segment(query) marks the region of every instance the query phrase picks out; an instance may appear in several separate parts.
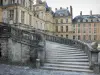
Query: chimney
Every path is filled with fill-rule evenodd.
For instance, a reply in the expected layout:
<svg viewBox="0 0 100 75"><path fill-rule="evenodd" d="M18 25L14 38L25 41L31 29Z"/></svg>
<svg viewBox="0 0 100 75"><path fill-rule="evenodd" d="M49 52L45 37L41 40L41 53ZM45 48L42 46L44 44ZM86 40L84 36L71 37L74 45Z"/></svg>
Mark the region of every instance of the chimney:
<svg viewBox="0 0 100 75"><path fill-rule="evenodd" d="M82 16L82 11L80 11L80 16Z"/></svg>
<svg viewBox="0 0 100 75"><path fill-rule="evenodd" d="M57 8L55 8L55 11L57 11Z"/></svg>
<svg viewBox="0 0 100 75"><path fill-rule="evenodd" d="M92 15L92 10L90 10L90 15Z"/></svg>
<svg viewBox="0 0 100 75"><path fill-rule="evenodd" d="M73 10L71 5L70 8L70 14L73 15Z"/></svg>
<svg viewBox="0 0 100 75"><path fill-rule="evenodd" d="M62 7L59 8L62 9Z"/></svg>

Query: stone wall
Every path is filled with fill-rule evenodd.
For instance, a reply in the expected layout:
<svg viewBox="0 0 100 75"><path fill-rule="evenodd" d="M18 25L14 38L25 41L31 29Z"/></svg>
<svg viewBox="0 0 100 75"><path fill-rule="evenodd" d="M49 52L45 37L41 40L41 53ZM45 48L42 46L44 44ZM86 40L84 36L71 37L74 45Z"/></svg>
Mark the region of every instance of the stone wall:
<svg viewBox="0 0 100 75"><path fill-rule="evenodd" d="M0 38L0 42L1 46L0 45L1 49L1 56L4 57L8 57L8 41L5 37L5 40L4 38Z"/></svg>
<svg viewBox="0 0 100 75"><path fill-rule="evenodd" d="M9 39L8 42L9 46L8 44L9 50L8 49L9 53L8 51L9 54L8 56L9 58L12 62L22 62L23 63L28 61L29 59L30 61L30 47L27 45L20 43L17 42L11 39Z"/></svg>

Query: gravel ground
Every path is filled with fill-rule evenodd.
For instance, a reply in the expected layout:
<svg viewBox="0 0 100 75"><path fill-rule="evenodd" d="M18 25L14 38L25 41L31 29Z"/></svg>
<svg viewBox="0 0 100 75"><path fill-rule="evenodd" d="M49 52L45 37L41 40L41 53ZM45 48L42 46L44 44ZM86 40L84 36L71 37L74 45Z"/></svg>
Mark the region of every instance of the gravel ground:
<svg viewBox="0 0 100 75"><path fill-rule="evenodd" d="M0 75L100 75L100 74L87 73L81 72L76 72L62 71L58 71L48 70L34 69L27 67L16 66L12 66L8 65L0 64Z"/></svg>

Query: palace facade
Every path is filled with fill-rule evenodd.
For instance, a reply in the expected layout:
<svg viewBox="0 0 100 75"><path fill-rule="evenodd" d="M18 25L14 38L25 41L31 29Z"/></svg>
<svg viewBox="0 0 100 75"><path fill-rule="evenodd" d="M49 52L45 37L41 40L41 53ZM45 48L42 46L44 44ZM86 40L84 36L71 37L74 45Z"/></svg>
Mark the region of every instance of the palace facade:
<svg viewBox="0 0 100 75"><path fill-rule="evenodd" d="M71 39L82 40L92 40L90 41L96 40L100 40L100 15L96 15L92 14L92 10L90 14L91 15L82 15L82 11L79 16L76 16L73 20L73 10L72 6L65 8L60 7L60 9L55 8L55 12L52 11L51 7L49 7L47 3L44 1L40 0L36 0L36 2L33 1L35 0L0 0L0 22L2 22L13 25L16 24L20 26L25 26L42 31L48 34L57 36Z"/></svg>

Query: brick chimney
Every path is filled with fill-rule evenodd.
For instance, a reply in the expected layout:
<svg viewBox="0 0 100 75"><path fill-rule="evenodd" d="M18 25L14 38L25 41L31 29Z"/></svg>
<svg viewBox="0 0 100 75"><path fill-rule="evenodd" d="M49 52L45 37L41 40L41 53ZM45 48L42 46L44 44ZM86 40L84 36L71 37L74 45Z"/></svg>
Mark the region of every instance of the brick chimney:
<svg viewBox="0 0 100 75"><path fill-rule="evenodd" d="M57 8L55 8L55 11L57 11Z"/></svg>
<svg viewBox="0 0 100 75"><path fill-rule="evenodd" d="M82 16L82 11L80 11L80 16Z"/></svg>
<svg viewBox="0 0 100 75"><path fill-rule="evenodd" d="M73 10L71 5L70 8L70 13L73 17Z"/></svg>
<svg viewBox="0 0 100 75"><path fill-rule="evenodd" d="M92 10L90 10L90 15L92 15Z"/></svg>
<svg viewBox="0 0 100 75"><path fill-rule="evenodd" d="M62 7L59 8L62 9Z"/></svg>

